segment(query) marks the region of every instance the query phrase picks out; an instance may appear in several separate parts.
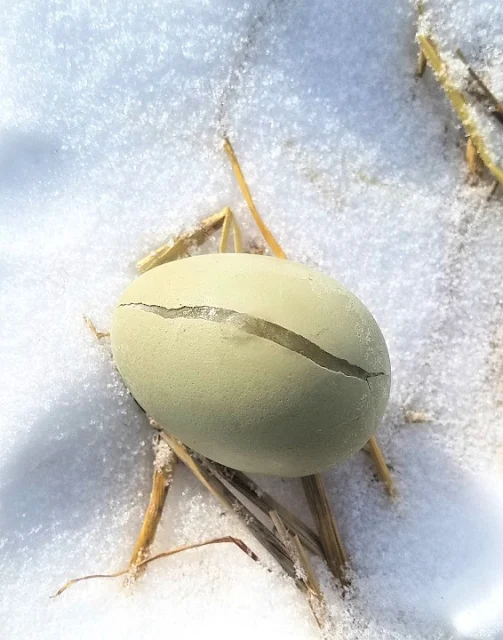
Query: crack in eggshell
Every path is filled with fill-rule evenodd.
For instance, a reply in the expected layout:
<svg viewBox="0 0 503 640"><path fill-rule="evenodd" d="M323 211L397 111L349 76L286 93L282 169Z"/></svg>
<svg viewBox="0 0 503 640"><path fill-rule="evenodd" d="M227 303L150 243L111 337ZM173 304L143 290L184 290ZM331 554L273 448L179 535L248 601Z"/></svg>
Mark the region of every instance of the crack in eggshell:
<svg viewBox="0 0 503 640"><path fill-rule="evenodd" d="M310 360L317 365L330 371L340 373L346 376L368 381L369 378L386 375L386 372L369 372L358 366L327 352L310 340L282 326L245 313L219 307L203 306L185 306L174 308L170 308L138 302L122 303L120 307L132 307L146 312L155 314L167 320L180 318L204 320L216 323L230 323L246 333L273 342Z"/></svg>

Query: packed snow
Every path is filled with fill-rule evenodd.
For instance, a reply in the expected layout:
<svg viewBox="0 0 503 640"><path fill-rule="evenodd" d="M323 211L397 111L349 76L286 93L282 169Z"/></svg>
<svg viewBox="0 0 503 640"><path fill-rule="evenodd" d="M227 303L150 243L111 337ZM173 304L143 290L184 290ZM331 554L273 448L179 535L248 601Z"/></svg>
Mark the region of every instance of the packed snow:
<svg viewBox="0 0 503 640"><path fill-rule="evenodd" d="M314 640L321 636L303 596L233 515L225 512L180 463L176 470L153 551L227 534L242 538L261 558L257 564L231 544L202 548L153 563L135 585L125 588L121 579L79 583L54 600L49 597L71 577L116 571L127 565L148 498L153 467L152 430L125 390L111 360L109 346L94 339L82 319L86 313L101 330L108 329L115 301L135 275L135 260L227 204L233 208L251 240L260 241L222 148L222 132L230 135L258 207L290 259L317 265L356 293L375 315L389 346L393 372L392 394L379 436L400 497L391 503L364 452L324 475L351 561L352 588L344 595L321 562L315 561L332 622L326 637L346 640L503 639L503 228L501 192L488 201L489 179L468 186L461 126L430 70L416 80L415 8L411 2L180 0L152 1L18 0L3 5L0 26L0 294L2 319L0 325L0 545L2 638L259 638ZM435 33L446 46L459 47L502 95L502 4L496 0L437 1L430 6ZM299 481L258 477L259 483L302 517L311 521Z"/></svg>

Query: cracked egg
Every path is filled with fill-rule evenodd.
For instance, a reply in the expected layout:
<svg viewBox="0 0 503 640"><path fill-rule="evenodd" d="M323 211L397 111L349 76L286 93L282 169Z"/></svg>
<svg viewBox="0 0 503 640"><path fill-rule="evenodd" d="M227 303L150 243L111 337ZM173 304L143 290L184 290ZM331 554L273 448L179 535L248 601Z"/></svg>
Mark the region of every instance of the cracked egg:
<svg viewBox="0 0 503 640"><path fill-rule="evenodd" d="M390 364L386 344L377 323L364 305L337 281L305 265L262 255L220 253L191 257L161 265L141 275L126 289L114 313L111 336L114 361L132 395L151 418L192 449L217 462L242 471L292 477L315 474L350 457L364 445L377 428L387 405L390 385Z"/></svg>

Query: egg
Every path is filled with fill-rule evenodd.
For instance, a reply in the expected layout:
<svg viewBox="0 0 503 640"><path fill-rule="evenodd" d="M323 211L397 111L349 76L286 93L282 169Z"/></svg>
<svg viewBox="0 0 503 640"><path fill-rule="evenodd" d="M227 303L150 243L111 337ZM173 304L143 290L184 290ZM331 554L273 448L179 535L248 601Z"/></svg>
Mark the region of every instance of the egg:
<svg viewBox="0 0 503 640"><path fill-rule="evenodd" d="M138 277L124 292L114 312L111 333L113 359L128 389L147 414L166 430L198 453L232 468L247 472L294 477L314 474L344 461L361 448L377 428L385 411L390 389L390 365L387 347L379 327L366 307L337 281L308 266L267 256L223 253L191 257L159 266Z"/></svg>

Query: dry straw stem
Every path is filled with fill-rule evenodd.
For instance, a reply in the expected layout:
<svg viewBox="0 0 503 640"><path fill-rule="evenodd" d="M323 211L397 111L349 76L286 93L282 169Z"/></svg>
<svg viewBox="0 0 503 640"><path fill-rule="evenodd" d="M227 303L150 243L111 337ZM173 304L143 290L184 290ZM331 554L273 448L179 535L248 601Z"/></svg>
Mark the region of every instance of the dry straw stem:
<svg viewBox="0 0 503 640"><path fill-rule="evenodd" d="M427 60L421 48L418 53L416 65L415 76L417 78L421 78L423 75L425 71L427 63Z"/></svg>
<svg viewBox="0 0 503 640"><path fill-rule="evenodd" d="M255 537L277 561L286 573L293 578L300 589L304 591L304 586L297 578L294 566L284 546L265 525L256 518L252 513L217 477L213 475L205 468L209 462L204 457L200 456L201 464L196 461L191 451L164 431L161 435L173 449L178 457L193 473L208 490L226 507L232 510L248 528Z"/></svg>
<svg viewBox="0 0 503 640"><path fill-rule="evenodd" d="M157 266L177 259L188 254L188 252L192 247L202 245L209 235L222 227L227 215L232 213L227 206L219 212L203 220L195 230L181 234L173 241L162 246L136 263L139 273L143 273Z"/></svg>
<svg viewBox="0 0 503 640"><path fill-rule="evenodd" d="M279 538L285 546L296 569L298 576L303 582L306 588L306 595L309 605L317 623L320 628L324 627L326 623L326 603L320 586L311 563L297 535L289 533L283 521L277 511L271 510L269 515L273 523Z"/></svg>
<svg viewBox="0 0 503 640"><path fill-rule="evenodd" d="M104 332L98 331L94 324L88 316L84 315L84 320L87 326L93 334L97 340L111 336L109 332Z"/></svg>
<svg viewBox="0 0 503 640"><path fill-rule="evenodd" d="M483 170L483 165L478 154L477 150L470 137L468 137L467 140L465 153L465 157L469 170L472 179L476 180L482 174Z"/></svg>
<svg viewBox="0 0 503 640"><path fill-rule="evenodd" d="M437 79L445 91L453 107L458 115L467 134L471 139L481 159L495 178L503 185L503 169L494 161L489 152L484 138L471 114L470 105L466 97L455 85L450 76L448 67L442 58L437 47L432 38L428 35L422 33L418 35L418 42L423 52L434 72Z"/></svg>
<svg viewBox="0 0 503 640"><path fill-rule="evenodd" d="M428 423L433 422L433 418L431 415L424 412L409 410L404 411L404 418L405 422L413 424L418 423Z"/></svg>
<svg viewBox="0 0 503 640"><path fill-rule="evenodd" d="M282 505L269 494L261 489L254 481L242 472L229 468L214 462L210 462L211 469L249 500L265 514L269 515L271 511L276 511L285 523L289 530L298 535L303 545L311 552L319 556L323 556L323 551L319 537L314 531Z"/></svg>
<svg viewBox="0 0 503 640"><path fill-rule="evenodd" d="M226 252L228 243L228 239L231 228L233 232L234 248L234 253L241 253L243 249L242 237L240 228L233 213L230 208L227 208L227 213L225 216L223 225L219 250L220 254Z"/></svg>
<svg viewBox="0 0 503 640"><path fill-rule="evenodd" d="M229 158L239 186L251 212L255 222L264 239L269 246L276 257L285 259L286 255L261 217L253 201L250 191L243 174L238 160L230 141L227 137L224 137L224 148Z"/></svg>
<svg viewBox="0 0 503 640"><path fill-rule="evenodd" d="M321 475L317 474L301 478L307 500L318 529L326 560L329 567L334 576L344 584L349 584L345 574L345 569L348 562L348 556L343 546L340 534L334 517L330 508L328 498Z"/></svg>
<svg viewBox="0 0 503 640"><path fill-rule="evenodd" d="M152 486L150 497L147 509L145 513L143 523L133 551L129 566L133 576L137 577L139 570L139 566L148 555L150 547L153 542L161 517L168 490L170 486L177 458L171 448L168 449L168 445L163 443L167 450L162 460L158 454L154 462L154 468ZM154 439L154 455L156 455L159 445L160 438L159 434L155 434Z"/></svg>
<svg viewBox="0 0 503 640"><path fill-rule="evenodd" d="M369 452L371 457L377 469L378 474L380 478L385 484L389 495L393 498L397 498L397 491L392 478L381 449L375 436L373 436L368 440Z"/></svg>
<svg viewBox="0 0 503 640"><path fill-rule="evenodd" d="M148 564L162 558L165 558L188 550L195 549L214 544L229 543L233 543L251 558L255 561L259 560L258 556L240 539L230 536L226 536L198 543L180 546L168 551L157 554L139 563L136 568L143 568ZM115 578L129 573L130 567L118 572L110 574L95 574L73 579L69 581L62 587L51 597L54 598L60 595L71 586L76 583L93 579L104 578Z"/></svg>

